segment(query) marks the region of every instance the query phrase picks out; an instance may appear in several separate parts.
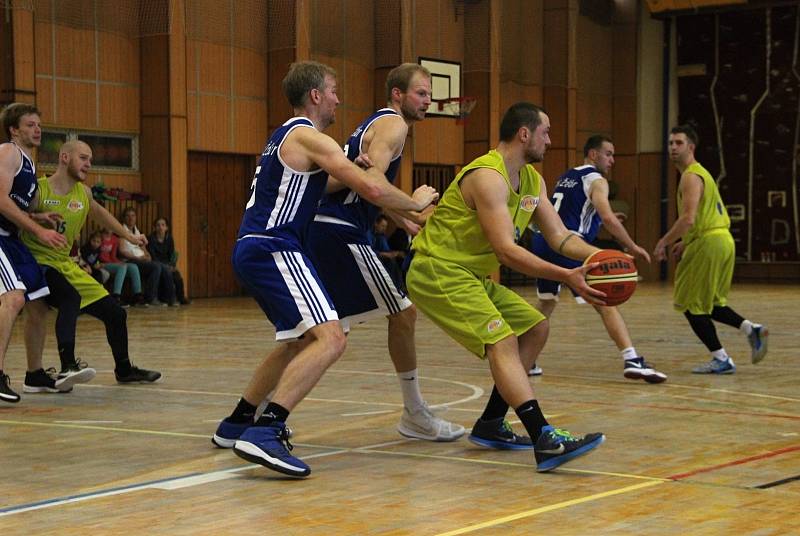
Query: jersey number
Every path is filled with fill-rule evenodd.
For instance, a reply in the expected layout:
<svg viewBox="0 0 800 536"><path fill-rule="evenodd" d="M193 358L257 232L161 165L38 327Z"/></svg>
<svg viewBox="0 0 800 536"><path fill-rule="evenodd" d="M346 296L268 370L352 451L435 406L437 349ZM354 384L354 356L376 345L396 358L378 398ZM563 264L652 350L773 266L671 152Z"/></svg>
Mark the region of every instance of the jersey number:
<svg viewBox="0 0 800 536"><path fill-rule="evenodd" d="M553 197L554 201L553 205L556 212L559 212L560 206L562 201L564 197L564 193L562 192L557 192L553 194Z"/></svg>
<svg viewBox="0 0 800 536"><path fill-rule="evenodd" d="M59 233L63 235L66 231L67 224L64 220L60 220L55 226L55 230Z"/></svg>
<svg viewBox="0 0 800 536"><path fill-rule="evenodd" d="M246 205L246 210L254 206L256 199L256 187L258 178L258 174L260 171L261 167L257 166L253 180L251 184L252 193Z"/></svg>

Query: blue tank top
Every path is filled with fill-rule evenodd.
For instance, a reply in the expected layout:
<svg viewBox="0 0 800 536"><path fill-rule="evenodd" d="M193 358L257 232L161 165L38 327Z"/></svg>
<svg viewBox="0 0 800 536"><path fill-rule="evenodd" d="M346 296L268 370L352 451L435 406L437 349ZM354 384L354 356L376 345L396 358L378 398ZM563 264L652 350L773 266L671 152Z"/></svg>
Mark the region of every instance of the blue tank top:
<svg viewBox="0 0 800 536"><path fill-rule="evenodd" d="M601 219L597 212L588 195L592 182L603 177L592 165L583 165L569 170L559 178L551 198L553 205L567 228L580 234L586 242L590 243L594 241L599 231Z"/></svg>
<svg viewBox="0 0 800 536"><path fill-rule="evenodd" d="M349 189L345 188L334 193L324 195L318 209L318 214L338 219L352 224L366 232L371 230L375 220L380 212L380 208L360 198L359 194ZM362 146L363 136L371 125L378 119L390 115L400 116L397 112L390 108L383 108L372 114L360 124L349 138L344 148L347 158L353 162L362 152ZM389 182L393 183L398 172L402 154L398 154L391 162L385 174Z"/></svg>
<svg viewBox="0 0 800 536"><path fill-rule="evenodd" d="M312 122L304 117L294 117L286 122L272 134L259 160L252 183L250 197L247 203L238 234L239 238L251 234L275 237L288 240L298 245L302 245L306 227L313 218L320 198L324 192L329 173L321 169L301 172L289 168L280 158L280 149L283 142L291 131L296 128L315 128Z"/></svg>
<svg viewBox="0 0 800 536"><path fill-rule="evenodd" d="M32 160L18 147L21 157L21 163L14 177L9 194L9 196L20 209L25 212L29 212L33 200L36 194L38 186L36 175L35 166ZM0 234L7 236L18 234L18 227L11 221L2 214L0 214Z"/></svg>

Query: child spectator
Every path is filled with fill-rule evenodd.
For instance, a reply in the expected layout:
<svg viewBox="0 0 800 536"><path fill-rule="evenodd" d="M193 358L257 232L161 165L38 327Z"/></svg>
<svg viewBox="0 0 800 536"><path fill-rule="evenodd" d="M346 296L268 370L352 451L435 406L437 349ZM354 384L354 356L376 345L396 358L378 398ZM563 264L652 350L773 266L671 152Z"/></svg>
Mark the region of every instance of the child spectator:
<svg viewBox="0 0 800 536"><path fill-rule="evenodd" d="M131 290L134 295L132 303L136 305L147 306L142 291L140 274L137 265L123 262L117 256L119 240L110 230L104 228L101 232L101 241L99 258L106 270L115 275L112 295L122 306L129 305L124 303L121 297L124 283L126 277L130 280Z"/></svg>
<svg viewBox="0 0 800 536"><path fill-rule="evenodd" d="M110 277L110 273L104 268L100 259L100 249L102 241L101 232L95 231L90 235L88 241L79 249L79 265L100 283L105 284Z"/></svg>
<svg viewBox="0 0 800 536"><path fill-rule="evenodd" d="M182 277L176 266L177 258L177 253L175 249L174 241L169 231L168 220L164 217L160 217L153 223L153 231L148 237L148 242L147 247L153 260L162 264L162 269L167 271L171 274L174 284L175 290L175 294L179 303L185 305L190 303L185 295L184 288L184 282Z"/></svg>

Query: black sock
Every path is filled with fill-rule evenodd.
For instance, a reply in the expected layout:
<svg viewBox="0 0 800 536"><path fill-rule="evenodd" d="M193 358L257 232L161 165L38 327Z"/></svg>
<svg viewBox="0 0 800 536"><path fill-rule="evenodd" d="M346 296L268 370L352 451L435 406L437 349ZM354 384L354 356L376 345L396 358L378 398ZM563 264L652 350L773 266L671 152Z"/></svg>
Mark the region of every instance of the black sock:
<svg viewBox="0 0 800 536"><path fill-rule="evenodd" d="M535 444L541 434L541 429L549 424L548 423L540 408L537 400L532 399L519 406L515 411L525 428L534 444Z"/></svg>
<svg viewBox="0 0 800 536"><path fill-rule="evenodd" d="M243 398L240 398L239 402L231 415L226 419L229 421L235 423L253 423L257 406L251 404Z"/></svg>
<svg viewBox="0 0 800 536"><path fill-rule="evenodd" d="M58 350L62 369L67 367L67 366L75 364L75 357L74 353L75 341L61 342L58 346Z"/></svg>
<svg viewBox="0 0 800 536"><path fill-rule="evenodd" d="M509 406L500 394L496 386L495 385L483 413L480 418L483 422L504 418L508 410Z"/></svg>
<svg viewBox="0 0 800 536"><path fill-rule="evenodd" d="M277 421L284 423L289 415L289 410L274 402L270 402L265 409L264 413L262 415L256 422L256 426L268 426L274 422Z"/></svg>

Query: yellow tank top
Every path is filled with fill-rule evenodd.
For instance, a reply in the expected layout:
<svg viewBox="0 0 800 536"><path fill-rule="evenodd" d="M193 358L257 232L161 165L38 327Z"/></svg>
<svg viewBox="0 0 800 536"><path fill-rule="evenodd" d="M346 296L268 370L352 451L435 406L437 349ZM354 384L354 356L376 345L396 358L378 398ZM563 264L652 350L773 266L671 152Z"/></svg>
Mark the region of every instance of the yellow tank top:
<svg viewBox="0 0 800 536"><path fill-rule="evenodd" d="M476 159L463 168L446 190L435 210L413 242L411 247L417 252L463 266L479 277L485 277L496 271L500 265L480 225L476 211L466 205L459 185L464 176L471 171L480 168L488 168L496 170L504 179L509 191L507 207L514 224L515 240L518 239L527 226L538 204L541 184L541 175L530 165L525 165L520 170L519 193L513 189L502 157L495 149Z"/></svg>
<svg viewBox="0 0 800 536"><path fill-rule="evenodd" d="M692 173L698 175L703 180L704 186L703 193L699 203L694 225L682 236L682 241L687 244L713 229L730 229L730 219L721 197L715 181L707 170L696 161L685 169L684 173ZM678 213L682 216L682 194L678 191Z"/></svg>
<svg viewBox="0 0 800 536"><path fill-rule="evenodd" d="M76 182L66 195L58 195L53 192L47 179L43 178L38 180L39 190L39 204L36 210L38 211L59 213L63 218L57 230L65 237L68 245L62 248L55 249L42 243L33 235L27 232L21 234L22 239L38 262L46 264L50 261L55 262L68 260L73 243L80 237L80 232L86 221L90 208L90 200L82 183Z"/></svg>

